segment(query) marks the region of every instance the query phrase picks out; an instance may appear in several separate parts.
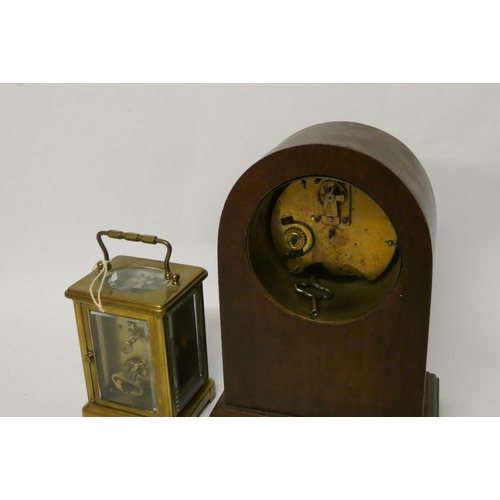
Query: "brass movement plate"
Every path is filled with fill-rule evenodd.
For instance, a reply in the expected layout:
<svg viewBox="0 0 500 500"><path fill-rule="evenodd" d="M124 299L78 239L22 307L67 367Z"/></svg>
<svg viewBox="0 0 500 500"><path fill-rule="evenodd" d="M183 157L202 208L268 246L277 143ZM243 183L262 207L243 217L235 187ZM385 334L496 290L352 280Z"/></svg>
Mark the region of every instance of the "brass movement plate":
<svg viewBox="0 0 500 500"><path fill-rule="evenodd" d="M289 184L277 200L272 213L271 224L272 239L277 252L291 273L298 274L311 265L319 263L332 274L340 276L363 276L371 281L379 277L389 265L394 255L397 244L396 232L386 213L374 199L362 190L345 182L336 179L321 177L305 177Z"/></svg>

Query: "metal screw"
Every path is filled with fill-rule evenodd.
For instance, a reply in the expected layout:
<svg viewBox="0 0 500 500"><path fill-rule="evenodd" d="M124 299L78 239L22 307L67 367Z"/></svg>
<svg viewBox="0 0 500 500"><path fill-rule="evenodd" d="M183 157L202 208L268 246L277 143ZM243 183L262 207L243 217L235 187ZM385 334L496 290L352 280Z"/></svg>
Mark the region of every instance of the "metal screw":
<svg viewBox="0 0 500 500"><path fill-rule="evenodd" d="M93 360L94 355L93 354L91 351L88 351L86 355L83 358L84 362L90 364Z"/></svg>
<svg viewBox="0 0 500 500"><path fill-rule="evenodd" d="M294 232L287 235L287 239L288 245L289 247L293 248L297 247L300 243L301 237L298 233Z"/></svg>

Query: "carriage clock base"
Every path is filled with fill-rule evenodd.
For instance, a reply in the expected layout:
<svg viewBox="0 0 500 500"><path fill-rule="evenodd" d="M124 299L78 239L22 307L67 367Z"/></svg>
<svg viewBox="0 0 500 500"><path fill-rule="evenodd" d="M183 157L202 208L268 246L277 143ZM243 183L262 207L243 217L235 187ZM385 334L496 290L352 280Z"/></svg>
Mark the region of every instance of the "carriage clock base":
<svg viewBox="0 0 500 500"><path fill-rule="evenodd" d="M181 417L197 417L209 403L215 399L215 383L210 377L197 392L178 416ZM83 407L82 411L83 417L103 417L107 416L120 417L132 417L137 416L128 412L117 409L110 409L94 403L90 402Z"/></svg>

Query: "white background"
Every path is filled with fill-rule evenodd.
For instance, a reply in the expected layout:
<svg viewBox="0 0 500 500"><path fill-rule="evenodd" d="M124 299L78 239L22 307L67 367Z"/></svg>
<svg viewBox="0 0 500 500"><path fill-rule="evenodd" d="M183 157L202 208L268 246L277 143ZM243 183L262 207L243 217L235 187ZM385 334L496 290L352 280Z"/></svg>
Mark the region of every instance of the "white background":
<svg viewBox="0 0 500 500"><path fill-rule="evenodd" d="M175 260L205 266L211 274L206 282L210 368L221 392L221 374L215 250L218 219L227 193L242 172L287 136L308 125L331 120L357 121L378 127L402 140L421 160L434 186L438 209L438 228L428 368L441 378L441 415L499 415L497 254L499 86L430 85L88 86L0 85L1 251L0 415L79 415L86 395L71 302L63 297L64 289L88 272L100 255L93 237L98 229L111 228L153 233L172 239ZM83 2L21 0L2 4L0 16L0 82L333 82L498 82L498 18L494 2L452 3L439 0L413 2L345 2L256 0L250 3L219 0L178 2L94 0ZM53 499L167 496L235 498L372 498L498 498L497 460L499 444L497 419L155 419L3 418L0 423L0 466L3 492L11 499L38 498L45 493ZM136 244L136 252L156 258L161 249ZM127 253L124 242L115 242L110 253Z"/></svg>
<svg viewBox="0 0 500 500"><path fill-rule="evenodd" d="M2 381L1 416L78 416L87 401L72 303L63 294L68 287L89 272L101 254L94 237L98 230L116 229L157 235L170 240L173 246L172 261L201 266L209 271L205 292L210 375L216 380L218 396L223 390L218 303L216 246L219 219L227 194L243 172L285 138L303 128L320 122L341 120L356 121L382 129L404 142L421 161L432 183L437 204L438 219L428 360L428 369L441 379L441 416L500 416L500 323L498 289L500 154L500 85L237 84L154 84L81 84L0 84L0 197L2 224L0 303L2 359L0 377ZM109 240L110 255L124 254L163 259L163 248ZM207 416L213 404L202 414Z"/></svg>

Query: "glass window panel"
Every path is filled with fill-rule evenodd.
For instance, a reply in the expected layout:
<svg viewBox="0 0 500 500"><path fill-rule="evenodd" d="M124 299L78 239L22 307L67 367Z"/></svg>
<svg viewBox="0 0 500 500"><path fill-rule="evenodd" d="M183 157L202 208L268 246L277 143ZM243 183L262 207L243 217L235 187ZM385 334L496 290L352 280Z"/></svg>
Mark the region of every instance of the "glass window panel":
<svg viewBox="0 0 500 500"><path fill-rule="evenodd" d="M101 399L127 406L155 412L157 411L154 374L151 352L149 329L147 321L90 311L89 315L91 331L98 376L98 385Z"/></svg>
<svg viewBox="0 0 500 500"><path fill-rule="evenodd" d="M182 410L208 377L204 328L201 315L201 302L198 289L169 313L166 320L168 324L166 330L168 332L171 356L170 362L172 369L172 374L176 407L178 413Z"/></svg>
<svg viewBox="0 0 500 500"><path fill-rule="evenodd" d="M134 267L130 268L122 268L112 271L108 279L108 284L113 288L120 290L131 292L145 292L159 289L169 285L171 283L165 279L165 272L155 269L140 267Z"/></svg>

